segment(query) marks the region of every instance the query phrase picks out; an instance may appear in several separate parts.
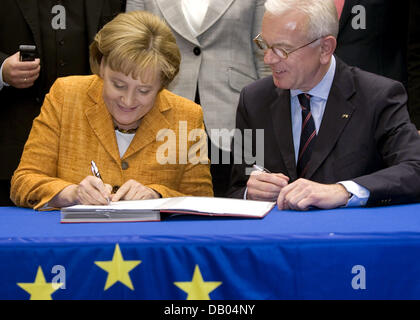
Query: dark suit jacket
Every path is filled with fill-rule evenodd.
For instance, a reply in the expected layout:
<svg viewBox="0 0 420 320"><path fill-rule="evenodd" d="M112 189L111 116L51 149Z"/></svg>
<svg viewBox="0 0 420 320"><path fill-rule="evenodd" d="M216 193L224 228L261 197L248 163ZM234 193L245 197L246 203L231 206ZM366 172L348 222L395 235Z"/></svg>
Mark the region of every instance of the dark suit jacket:
<svg viewBox="0 0 420 320"><path fill-rule="evenodd" d="M18 89L11 87L4 87L0 92L0 150L1 154L0 180L10 179L19 162L20 157L34 119L39 113L45 95L51 85L46 83L41 60L41 73L33 87L26 89ZM42 57L42 48L37 1L31 0L1 0L0 20L0 66L4 60L18 50L20 44L33 44L37 46L39 56ZM85 7L86 24L88 39L92 40L97 31L107 22L111 20L116 14L124 10L126 1L120 0L85 0ZM81 57L75 56L74 59L88 59L88 55ZM71 45L65 49L71 51Z"/></svg>
<svg viewBox="0 0 420 320"><path fill-rule="evenodd" d="M364 70L400 81L406 85L407 81L407 45L408 23L408 1L372 0L346 0L343 9L340 20L340 26L337 41L336 55L349 65L358 67ZM352 20L358 15L352 12L353 6L362 5L366 10L366 29L354 29L352 26Z"/></svg>
<svg viewBox="0 0 420 320"><path fill-rule="evenodd" d="M392 204L420 199L420 138L414 126L410 121L406 107L407 97L404 87L398 82L366 72L354 67L349 67L337 58L336 72L312 156L310 166L305 178L318 182L327 184L347 180L352 180L371 191L368 205ZM238 107L236 123L238 129L264 129L264 166L272 172L285 174L290 177L290 183L297 179L292 133L291 118L290 91L276 88L271 76L257 81L242 90ZM233 166L229 196L242 198L248 178L245 174L245 159L242 163ZM232 149L238 151L237 139ZM254 138L253 147L254 156L256 147Z"/></svg>
<svg viewBox="0 0 420 320"><path fill-rule="evenodd" d="M420 1L416 0L411 0L410 3L409 35L408 54L408 80L409 102L409 111L411 119L418 129L420 130Z"/></svg>

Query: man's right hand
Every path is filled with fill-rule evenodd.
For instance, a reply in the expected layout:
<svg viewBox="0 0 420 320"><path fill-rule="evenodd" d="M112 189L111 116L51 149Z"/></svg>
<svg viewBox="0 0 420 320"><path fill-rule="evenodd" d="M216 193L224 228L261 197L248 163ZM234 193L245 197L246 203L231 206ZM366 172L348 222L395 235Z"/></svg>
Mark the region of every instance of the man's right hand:
<svg viewBox="0 0 420 320"><path fill-rule="evenodd" d="M247 199L253 200L268 201L277 201L280 192L284 187L288 185L289 179L290 178L280 173L269 173L257 171L253 171L247 183Z"/></svg>
<svg viewBox="0 0 420 320"><path fill-rule="evenodd" d="M40 72L40 60L41 59L37 58L33 61L19 61L19 52L16 52L14 55L10 56L4 60L2 72L3 82L7 83L7 84L16 88L27 88L31 87L39 76Z"/></svg>

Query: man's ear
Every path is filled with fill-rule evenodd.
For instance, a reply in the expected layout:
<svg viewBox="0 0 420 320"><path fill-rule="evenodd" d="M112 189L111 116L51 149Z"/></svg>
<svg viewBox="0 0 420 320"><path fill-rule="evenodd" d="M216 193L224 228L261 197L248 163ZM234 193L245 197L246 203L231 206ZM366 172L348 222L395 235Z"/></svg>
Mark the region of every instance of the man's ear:
<svg viewBox="0 0 420 320"><path fill-rule="evenodd" d="M321 55L320 60L321 58L321 64L327 64L331 61L331 57L335 51L337 44L336 38L332 36L328 36L321 39Z"/></svg>

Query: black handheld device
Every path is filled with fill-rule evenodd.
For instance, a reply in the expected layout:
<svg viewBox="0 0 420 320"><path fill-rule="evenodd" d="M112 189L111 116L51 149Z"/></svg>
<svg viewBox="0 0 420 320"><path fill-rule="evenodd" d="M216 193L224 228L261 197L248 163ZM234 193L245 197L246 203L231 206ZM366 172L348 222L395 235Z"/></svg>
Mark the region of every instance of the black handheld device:
<svg viewBox="0 0 420 320"><path fill-rule="evenodd" d="M36 57L36 46L34 45L21 45L19 46L20 56L20 61L34 61Z"/></svg>

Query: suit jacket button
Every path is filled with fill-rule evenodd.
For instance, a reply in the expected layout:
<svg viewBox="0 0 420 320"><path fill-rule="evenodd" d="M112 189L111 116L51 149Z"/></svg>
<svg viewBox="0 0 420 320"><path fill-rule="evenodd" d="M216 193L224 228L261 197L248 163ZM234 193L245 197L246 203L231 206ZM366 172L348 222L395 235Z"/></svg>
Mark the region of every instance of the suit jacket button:
<svg viewBox="0 0 420 320"><path fill-rule="evenodd" d="M127 170L129 167L128 163L126 161L122 161L121 166L123 170Z"/></svg>
<svg viewBox="0 0 420 320"><path fill-rule="evenodd" d="M196 46L195 48L194 46L193 53L197 56L199 56L201 53L201 49L200 48Z"/></svg>

